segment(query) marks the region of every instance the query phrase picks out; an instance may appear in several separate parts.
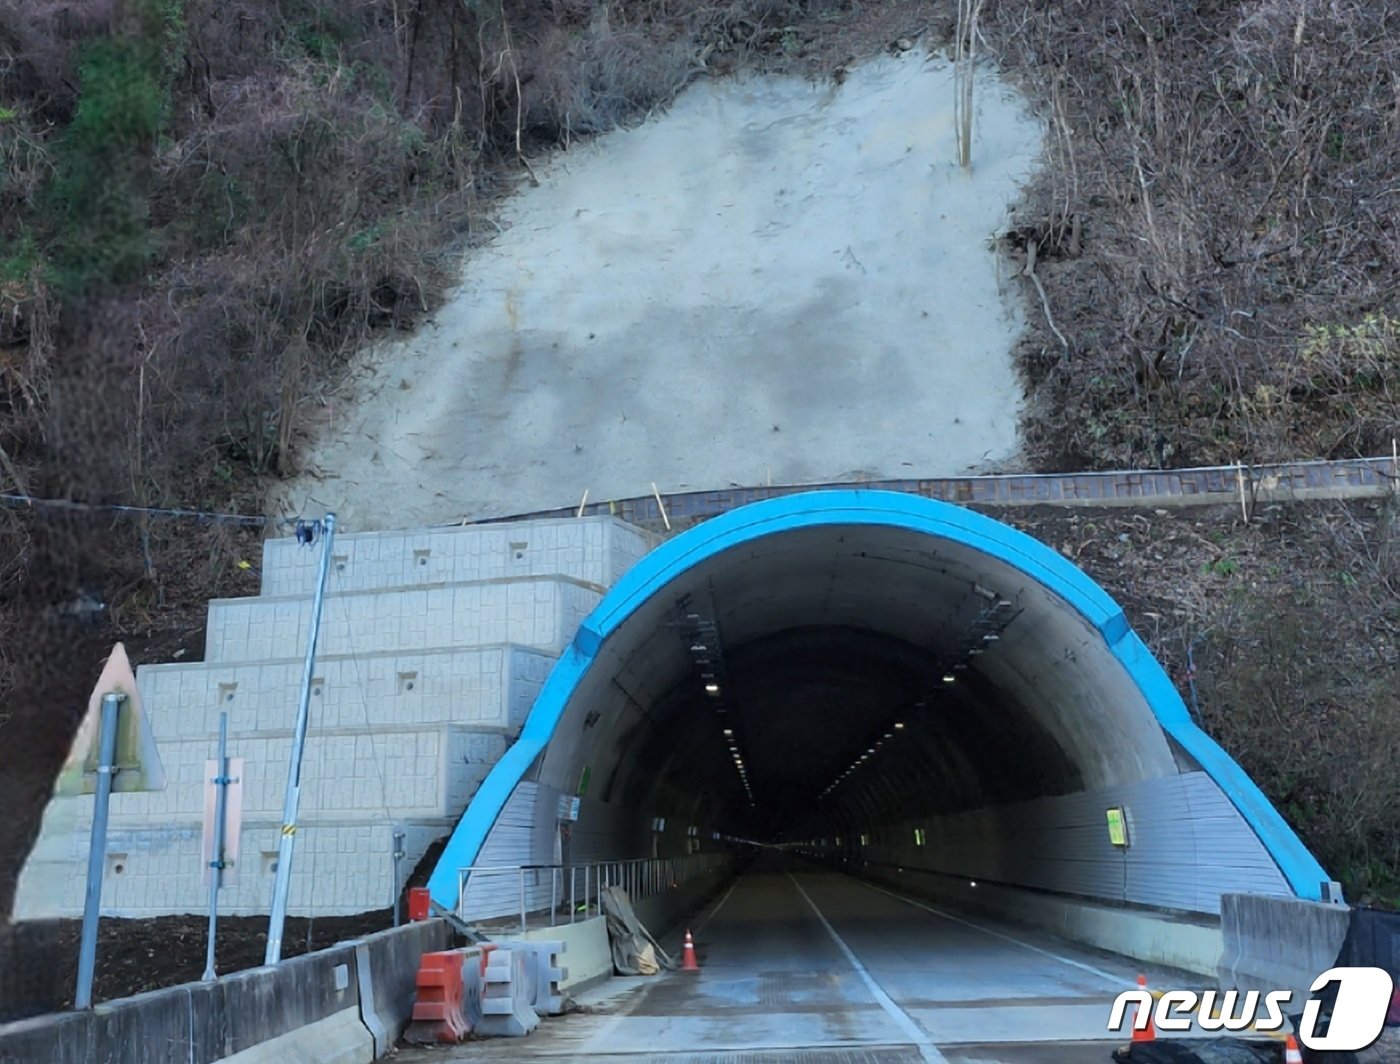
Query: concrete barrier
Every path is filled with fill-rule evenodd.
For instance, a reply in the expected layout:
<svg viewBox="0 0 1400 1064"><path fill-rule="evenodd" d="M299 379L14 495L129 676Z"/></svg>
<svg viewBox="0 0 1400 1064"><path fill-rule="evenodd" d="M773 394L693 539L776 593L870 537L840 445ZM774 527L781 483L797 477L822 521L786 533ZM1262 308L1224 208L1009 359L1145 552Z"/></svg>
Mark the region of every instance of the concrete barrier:
<svg viewBox="0 0 1400 1064"><path fill-rule="evenodd" d="M513 949L504 947L489 953L482 975L481 1009L482 1017L475 1031L485 1037L522 1037L532 1032L541 1023L532 1003L535 997L533 966L531 952L528 948Z"/></svg>
<svg viewBox="0 0 1400 1064"><path fill-rule="evenodd" d="M361 1018L364 1025L374 1038L376 1056L386 1055L401 1036L411 1016L416 992L415 980L422 954L451 948L454 933L444 920L423 920L344 944L355 949Z"/></svg>
<svg viewBox="0 0 1400 1064"><path fill-rule="evenodd" d="M561 958L568 973L559 988L567 993L578 993L611 977L613 973L613 959L604 916L600 916L570 924L563 924L529 931L523 935L509 932L493 933L492 939L506 945L513 941L564 941L567 953ZM633 901L633 909L642 923L658 940L677 929L682 922L690 918L733 877L731 871L720 869L693 878L664 893Z"/></svg>
<svg viewBox="0 0 1400 1064"><path fill-rule="evenodd" d="M1287 989L1295 992L1294 1004L1306 1000L1313 980L1336 963L1350 926L1352 911L1348 906L1246 894L1223 895L1221 917L1223 948L1217 972L1222 989L1258 990Z"/></svg>
<svg viewBox="0 0 1400 1064"><path fill-rule="evenodd" d="M363 1026L358 1009L352 1007L286 1034L244 1050L224 1059L224 1064L369 1064L376 1059L375 1044L369 1031Z"/></svg>
<svg viewBox="0 0 1400 1064"><path fill-rule="evenodd" d="M565 952L561 960L567 971L559 986L565 993L578 993L607 979L612 975L612 959L605 917L598 916L568 924L528 931L524 936L517 934L496 934L493 938L505 945L522 940L529 942L562 941L565 945Z"/></svg>
<svg viewBox="0 0 1400 1064"><path fill-rule="evenodd" d="M973 886L969 880L914 870L870 866L843 870L912 897L925 899L959 913L978 914L1048 932L1068 940L1151 963L1215 978L1222 952L1222 937L1219 925L1205 917L1199 920L1132 908L1099 905L1085 900L984 883Z"/></svg>
<svg viewBox="0 0 1400 1064"><path fill-rule="evenodd" d="M343 1064L374 1059L376 1042L362 1018L360 959L367 956L370 970L370 1009L386 1030L399 1031L406 1016L399 965L413 958L407 979L411 986L423 944L451 935L444 921L431 921L371 936L358 946L344 945L287 960L278 965L233 973L213 982L184 984L101 1004L89 1011L48 1014L0 1026L0 1064L86 1064L97 1059L106 1064L210 1064L220 1060L333 1061Z"/></svg>

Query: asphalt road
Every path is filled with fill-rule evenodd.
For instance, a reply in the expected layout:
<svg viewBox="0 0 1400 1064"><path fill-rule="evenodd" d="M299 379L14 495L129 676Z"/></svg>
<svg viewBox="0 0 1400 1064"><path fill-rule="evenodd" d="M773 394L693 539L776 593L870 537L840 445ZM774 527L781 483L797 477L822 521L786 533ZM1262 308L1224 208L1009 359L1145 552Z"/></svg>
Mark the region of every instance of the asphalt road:
<svg viewBox="0 0 1400 1064"><path fill-rule="evenodd" d="M934 1062L1018 1064L1105 1064L1122 1039L1105 1031L1111 1002L1120 991L1134 986L1142 966L1027 931L944 912L840 875L822 872L755 871L742 876L693 923L701 971L620 980L579 998L587 1011L547 1021L528 1038L474 1042L454 1048L403 1052L398 1061L561 1060L666 1064L804 1062L815 1064ZM1149 970L1149 979L1160 987L1172 976Z"/></svg>

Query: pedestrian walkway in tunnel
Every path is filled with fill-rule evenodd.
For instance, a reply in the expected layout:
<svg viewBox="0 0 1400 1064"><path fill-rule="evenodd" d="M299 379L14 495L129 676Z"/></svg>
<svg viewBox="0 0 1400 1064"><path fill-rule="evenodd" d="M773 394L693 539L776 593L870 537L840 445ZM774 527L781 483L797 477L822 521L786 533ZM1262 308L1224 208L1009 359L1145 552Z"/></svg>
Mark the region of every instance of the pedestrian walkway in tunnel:
<svg viewBox="0 0 1400 1064"><path fill-rule="evenodd" d="M1083 949L1044 934L958 915L838 873L772 857L741 875L691 921L702 971L612 980L603 989L581 995L584 1011L548 1022L528 1038L471 1043L448 1052L403 1053L404 1064L433 1060L580 1060L637 1064L713 1061L721 1064L785 1062L895 1064L922 1061L1076 1064L1106 1061L1124 1038L1105 1031L1111 1003L1144 970L1137 962ZM1147 968L1155 985L1202 986L1201 978ZM681 928L663 943L678 957Z"/></svg>

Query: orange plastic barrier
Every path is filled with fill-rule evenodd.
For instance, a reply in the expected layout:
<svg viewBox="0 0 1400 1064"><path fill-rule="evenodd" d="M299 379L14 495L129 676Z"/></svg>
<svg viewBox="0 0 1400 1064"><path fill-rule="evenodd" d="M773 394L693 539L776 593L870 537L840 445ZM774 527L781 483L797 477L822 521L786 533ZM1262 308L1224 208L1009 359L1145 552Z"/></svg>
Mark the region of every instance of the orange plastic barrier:
<svg viewBox="0 0 1400 1064"><path fill-rule="evenodd" d="M463 1009L464 986L462 975L463 955L461 950L424 953L416 978L417 991L410 1024L404 1036L410 1041L421 1044L432 1043L454 1044L463 1040L470 1031Z"/></svg>

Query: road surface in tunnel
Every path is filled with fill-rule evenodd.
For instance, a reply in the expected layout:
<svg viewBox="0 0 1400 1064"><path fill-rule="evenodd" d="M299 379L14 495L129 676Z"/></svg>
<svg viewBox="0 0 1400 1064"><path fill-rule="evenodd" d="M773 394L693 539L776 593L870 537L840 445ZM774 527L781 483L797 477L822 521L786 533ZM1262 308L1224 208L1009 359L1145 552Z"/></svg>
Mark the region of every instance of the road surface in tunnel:
<svg viewBox="0 0 1400 1064"><path fill-rule="evenodd" d="M528 1038L474 1042L450 1052L401 1053L404 1064L430 1060L531 1060L646 1061L785 1062L894 1064L921 1061L1075 1064L1106 1061L1122 1037L1109 1037L1105 1029L1111 1003L1144 969L1136 962L1083 949L1040 933L958 916L837 873L767 860L741 876L693 921L701 972L667 972L657 977L617 978L579 998L589 1011L548 1020ZM1148 979L1156 986L1205 987L1200 978L1147 968ZM663 943L679 958L679 932Z"/></svg>

